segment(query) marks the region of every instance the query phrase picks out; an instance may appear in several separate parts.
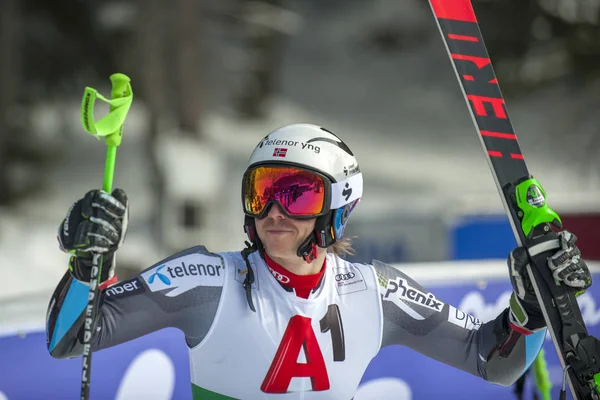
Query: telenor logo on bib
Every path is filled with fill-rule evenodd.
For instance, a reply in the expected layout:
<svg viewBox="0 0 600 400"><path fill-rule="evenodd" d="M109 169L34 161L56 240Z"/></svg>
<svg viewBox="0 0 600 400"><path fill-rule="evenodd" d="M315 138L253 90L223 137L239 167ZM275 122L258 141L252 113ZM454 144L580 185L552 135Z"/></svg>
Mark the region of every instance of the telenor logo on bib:
<svg viewBox="0 0 600 400"><path fill-rule="evenodd" d="M219 257L190 255L160 265L142 273L141 275L152 292L169 290L165 295L168 297L175 297L197 286L222 286L224 281L224 268Z"/></svg>

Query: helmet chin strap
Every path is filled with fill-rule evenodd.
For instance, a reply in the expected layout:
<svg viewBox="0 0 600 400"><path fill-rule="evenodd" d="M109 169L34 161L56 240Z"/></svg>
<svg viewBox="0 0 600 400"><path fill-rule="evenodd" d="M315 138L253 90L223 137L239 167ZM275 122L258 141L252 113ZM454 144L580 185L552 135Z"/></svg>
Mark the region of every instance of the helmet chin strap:
<svg viewBox="0 0 600 400"><path fill-rule="evenodd" d="M314 230L300 245L297 250L297 255L302 258L308 263L310 263L316 259L318 253L317 250L316 237L316 233Z"/></svg>
<svg viewBox="0 0 600 400"><path fill-rule="evenodd" d="M331 235L331 227L330 223L332 216L332 212L330 212L325 215L318 217L315 223L315 230L302 242L297 251L297 255L302 258L308 263L312 262L317 256L317 246L324 248L326 248L335 242L335 240Z"/></svg>

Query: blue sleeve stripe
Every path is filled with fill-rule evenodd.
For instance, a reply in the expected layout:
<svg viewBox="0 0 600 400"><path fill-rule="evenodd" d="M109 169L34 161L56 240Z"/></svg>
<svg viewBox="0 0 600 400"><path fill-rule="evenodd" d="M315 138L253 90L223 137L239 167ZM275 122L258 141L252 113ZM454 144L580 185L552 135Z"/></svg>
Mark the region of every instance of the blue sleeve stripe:
<svg viewBox="0 0 600 400"><path fill-rule="evenodd" d="M89 290L89 286L86 285L74 279L73 279L63 302L57 318L49 348L51 352L79 317L84 310L87 304Z"/></svg>
<svg viewBox="0 0 600 400"><path fill-rule="evenodd" d="M529 368L539 353L542 347L544 342L547 329L543 329L525 337L526 355L526 360L525 371Z"/></svg>

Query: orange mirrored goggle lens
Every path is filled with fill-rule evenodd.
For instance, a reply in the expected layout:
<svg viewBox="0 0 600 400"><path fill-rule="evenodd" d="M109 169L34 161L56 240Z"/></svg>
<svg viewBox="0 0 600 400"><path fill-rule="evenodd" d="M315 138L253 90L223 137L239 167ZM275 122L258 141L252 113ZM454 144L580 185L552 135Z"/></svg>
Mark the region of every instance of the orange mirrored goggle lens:
<svg viewBox="0 0 600 400"><path fill-rule="evenodd" d="M314 173L305 170L294 168L268 167L258 167L248 172L245 176L243 184L243 192L245 213L254 216L259 217L272 201L277 201L289 216L315 216L321 213L325 206L325 184L322 177Z"/></svg>

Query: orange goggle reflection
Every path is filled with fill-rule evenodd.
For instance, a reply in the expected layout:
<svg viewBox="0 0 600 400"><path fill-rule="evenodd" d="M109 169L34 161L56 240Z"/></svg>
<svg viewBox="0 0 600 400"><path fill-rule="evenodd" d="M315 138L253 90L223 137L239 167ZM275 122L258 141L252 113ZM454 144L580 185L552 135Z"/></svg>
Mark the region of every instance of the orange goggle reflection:
<svg viewBox="0 0 600 400"><path fill-rule="evenodd" d="M258 167L246 173L243 183L243 196L245 213L259 218L267 206L273 201L277 201L289 216L304 217L315 216L323 212L325 205L325 183L323 177L308 171L296 168L272 167Z"/></svg>

